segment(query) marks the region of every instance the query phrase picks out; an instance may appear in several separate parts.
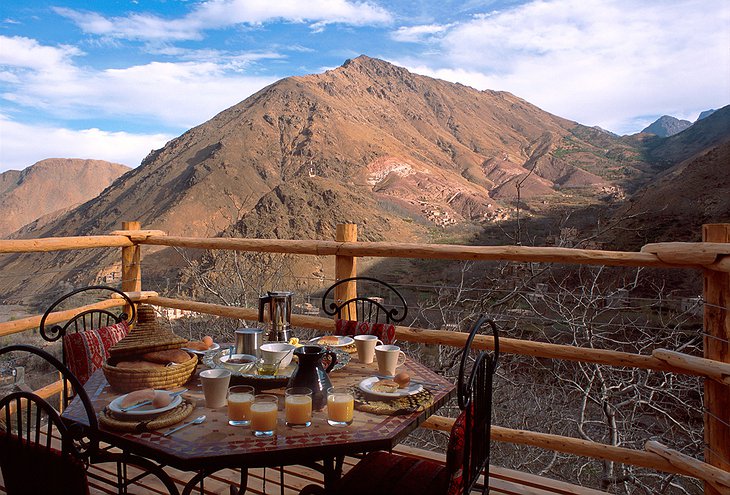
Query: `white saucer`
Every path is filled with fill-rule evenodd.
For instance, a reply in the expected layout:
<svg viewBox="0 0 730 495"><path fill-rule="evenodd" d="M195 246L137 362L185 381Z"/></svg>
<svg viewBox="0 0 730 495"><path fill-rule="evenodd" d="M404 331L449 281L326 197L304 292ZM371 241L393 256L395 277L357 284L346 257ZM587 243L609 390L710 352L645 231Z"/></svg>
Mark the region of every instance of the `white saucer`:
<svg viewBox="0 0 730 495"><path fill-rule="evenodd" d="M206 352L217 350L221 347L218 343L213 343L210 348L200 351L202 350L197 350L183 347L182 350L187 351L199 356L203 356Z"/></svg>
<svg viewBox="0 0 730 495"><path fill-rule="evenodd" d="M121 419L125 418L139 420L152 418L170 410L176 407L182 402L182 398L180 395L173 397L172 401L166 406L159 408L155 408L150 404L126 411L122 411L121 404L127 394L115 398L109 405L109 408L115 416ZM170 392L162 390L164 392Z"/></svg>
<svg viewBox="0 0 730 495"><path fill-rule="evenodd" d="M307 342L319 345L325 345L329 347L333 347L335 348L348 346L354 343L354 338L347 336L335 336L339 339L337 344L319 344L319 340L323 337L317 337L312 339Z"/></svg>
<svg viewBox="0 0 730 495"><path fill-rule="evenodd" d="M423 390L423 385L410 383L407 387L397 389L395 392L391 393L376 391L372 389L373 384L381 380L377 377L370 377L358 383L358 388L364 392L376 396L393 398L410 396Z"/></svg>

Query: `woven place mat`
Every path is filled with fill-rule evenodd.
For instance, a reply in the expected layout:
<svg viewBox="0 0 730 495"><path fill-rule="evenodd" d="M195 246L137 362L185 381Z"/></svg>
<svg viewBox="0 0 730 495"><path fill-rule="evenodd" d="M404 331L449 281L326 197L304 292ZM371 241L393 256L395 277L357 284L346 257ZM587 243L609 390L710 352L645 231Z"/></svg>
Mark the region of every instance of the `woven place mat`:
<svg viewBox="0 0 730 495"><path fill-rule="evenodd" d="M424 410L433 403L434 397L432 393L425 389L413 395L391 399L376 397L367 394L355 387L352 390L355 401L355 409L365 412L382 415L389 415L408 414Z"/></svg>
<svg viewBox="0 0 730 495"><path fill-rule="evenodd" d="M138 433L155 430L173 425L185 419L191 414L195 407L191 401L185 399L180 405L152 419L137 421L124 420L114 417L114 413L107 407L99 414L99 422L105 427L119 431Z"/></svg>

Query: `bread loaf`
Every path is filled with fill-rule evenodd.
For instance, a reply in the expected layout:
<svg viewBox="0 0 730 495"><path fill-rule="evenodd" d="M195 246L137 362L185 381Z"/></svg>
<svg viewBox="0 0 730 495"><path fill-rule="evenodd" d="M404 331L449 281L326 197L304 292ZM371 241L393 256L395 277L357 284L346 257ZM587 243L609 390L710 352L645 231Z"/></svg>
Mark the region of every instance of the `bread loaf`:
<svg viewBox="0 0 730 495"><path fill-rule="evenodd" d="M191 355L181 349L174 349L168 350L150 352L143 355L144 360L163 364L174 363L181 363L186 362L191 359Z"/></svg>
<svg viewBox="0 0 730 495"><path fill-rule="evenodd" d="M155 396L155 391L152 389L141 389L143 390L138 390L128 393L122 400L120 404L120 408L127 408L139 403L147 401L152 401Z"/></svg>
<svg viewBox="0 0 730 495"><path fill-rule="evenodd" d="M339 337L331 335L327 335L327 336L320 337L317 342L318 344L323 345L338 345L339 343Z"/></svg>
<svg viewBox="0 0 730 495"><path fill-rule="evenodd" d="M199 351L204 351L209 349L210 347L211 346L201 341L190 341L184 345L188 349Z"/></svg>

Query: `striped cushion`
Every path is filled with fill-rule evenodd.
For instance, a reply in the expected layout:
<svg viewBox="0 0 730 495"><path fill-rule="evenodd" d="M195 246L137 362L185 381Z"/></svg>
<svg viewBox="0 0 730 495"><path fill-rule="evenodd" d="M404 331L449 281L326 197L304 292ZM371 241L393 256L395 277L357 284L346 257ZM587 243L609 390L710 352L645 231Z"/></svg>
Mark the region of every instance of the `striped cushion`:
<svg viewBox="0 0 730 495"><path fill-rule="evenodd" d="M116 324L98 329L69 333L64 336L64 350L66 363L71 372L84 384L96 370L102 367L103 363L109 356L109 349L129 333L129 327L126 320Z"/></svg>

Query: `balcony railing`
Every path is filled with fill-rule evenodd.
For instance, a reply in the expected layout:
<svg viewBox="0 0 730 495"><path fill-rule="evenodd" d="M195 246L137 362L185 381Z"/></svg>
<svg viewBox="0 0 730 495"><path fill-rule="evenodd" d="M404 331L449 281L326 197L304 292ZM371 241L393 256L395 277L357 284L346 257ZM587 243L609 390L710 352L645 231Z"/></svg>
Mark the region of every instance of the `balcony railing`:
<svg viewBox="0 0 730 495"><path fill-rule="evenodd" d="M655 349L651 355L509 338L500 339L501 352L527 356L651 370L704 377L704 430L706 448L704 463L653 442L648 442L644 451L557 435L492 426L492 440L532 446L559 452L637 466L697 478L703 481L707 494L729 493L730 481L730 318L730 224L705 225L702 243L664 243L647 245L639 252L624 252L548 247L440 245L357 241L355 225L338 225L336 241L174 237L159 231L141 230L137 222L126 222L121 230L109 235L21 240L0 240L0 253L21 253L121 247L122 289L137 302L236 319L257 320L257 309L162 297L155 292L143 290L140 258L143 247L148 246L325 256L335 256L335 278L340 279L357 275L355 259L365 257L530 262L629 267L649 267L693 270L702 275L704 283L704 356L698 357L664 349ZM460 347L465 343L466 333L398 325L395 338L402 341ZM334 320L315 316L292 315L292 325L325 332L334 332ZM0 323L0 336L7 336L39 327L40 315ZM50 324L67 320L81 308L122 306L122 299L109 299L80 308L53 313L46 321ZM422 426L448 432L454 419L434 415ZM493 344L491 337L479 336L476 347L491 348ZM357 289L352 285L341 290L351 296ZM48 386L49 395L58 390Z"/></svg>

